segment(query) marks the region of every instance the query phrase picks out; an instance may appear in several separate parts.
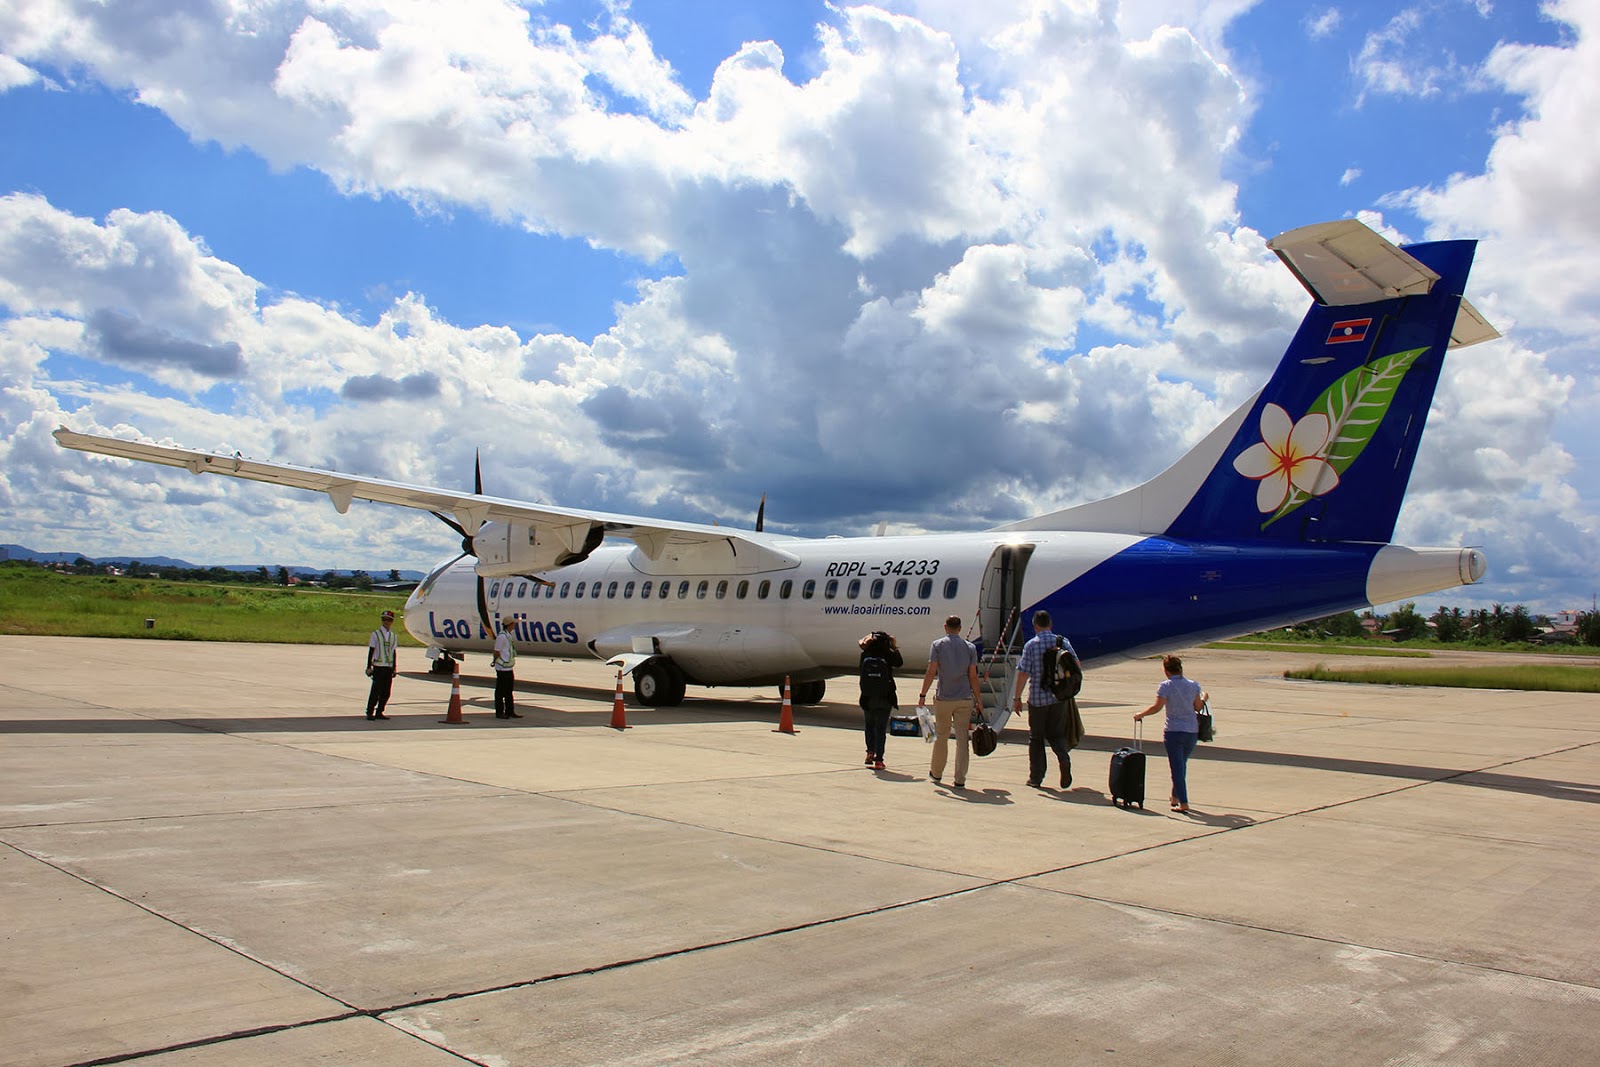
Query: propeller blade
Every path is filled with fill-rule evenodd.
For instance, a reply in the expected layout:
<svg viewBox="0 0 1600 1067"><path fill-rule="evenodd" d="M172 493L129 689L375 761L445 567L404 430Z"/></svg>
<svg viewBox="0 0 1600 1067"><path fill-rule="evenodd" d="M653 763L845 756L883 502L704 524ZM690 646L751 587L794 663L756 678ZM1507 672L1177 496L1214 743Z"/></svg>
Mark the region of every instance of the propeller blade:
<svg viewBox="0 0 1600 1067"><path fill-rule="evenodd" d="M475 469L474 493L481 496L483 492L483 484L481 470L481 452L475 449L475 461L474 465Z"/></svg>
<svg viewBox="0 0 1600 1067"><path fill-rule="evenodd" d="M448 526L464 538L469 536L464 528L456 521L437 511L429 511L432 515Z"/></svg>
<svg viewBox="0 0 1600 1067"><path fill-rule="evenodd" d="M485 581L481 575L476 575L476 584L477 602L483 627L485 631L493 635L495 631L490 616L485 589Z"/></svg>
<svg viewBox="0 0 1600 1067"><path fill-rule="evenodd" d="M755 532L763 532L764 528L764 518L766 499L766 494L762 493L755 524Z"/></svg>

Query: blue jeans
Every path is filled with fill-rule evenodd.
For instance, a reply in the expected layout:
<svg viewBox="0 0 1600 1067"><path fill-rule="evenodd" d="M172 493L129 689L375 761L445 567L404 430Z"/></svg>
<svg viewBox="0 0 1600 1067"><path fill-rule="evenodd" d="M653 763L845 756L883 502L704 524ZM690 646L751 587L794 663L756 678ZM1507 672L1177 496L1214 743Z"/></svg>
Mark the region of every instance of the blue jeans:
<svg viewBox="0 0 1600 1067"><path fill-rule="evenodd" d="M1198 732L1180 732L1166 731L1162 737L1169 762L1173 787L1173 796L1181 806L1188 806L1186 778L1187 761L1198 744Z"/></svg>

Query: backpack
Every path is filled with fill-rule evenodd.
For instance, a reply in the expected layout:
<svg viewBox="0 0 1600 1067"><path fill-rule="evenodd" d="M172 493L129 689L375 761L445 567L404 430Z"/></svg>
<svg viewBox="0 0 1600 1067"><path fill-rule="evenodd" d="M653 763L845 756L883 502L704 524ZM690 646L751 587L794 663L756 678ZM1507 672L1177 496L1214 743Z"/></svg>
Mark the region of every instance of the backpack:
<svg viewBox="0 0 1600 1067"><path fill-rule="evenodd" d="M1041 681L1059 702L1075 696L1081 691L1082 673L1075 657L1066 651L1061 639L1057 636L1056 644L1043 650Z"/></svg>
<svg viewBox="0 0 1600 1067"><path fill-rule="evenodd" d="M862 658L860 666L860 675L861 695L863 699L875 699L893 704L895 694L892 669L884 657L868 655Z"/></svg>

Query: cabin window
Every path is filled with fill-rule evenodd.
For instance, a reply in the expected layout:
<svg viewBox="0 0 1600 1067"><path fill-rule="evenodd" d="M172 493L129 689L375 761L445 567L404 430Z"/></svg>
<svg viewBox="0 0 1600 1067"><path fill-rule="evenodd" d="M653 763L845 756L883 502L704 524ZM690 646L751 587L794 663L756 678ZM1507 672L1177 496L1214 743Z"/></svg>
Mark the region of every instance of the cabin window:
<svg viewBox="0 0 1600 1067"><path fill-rule="evenodd" d="M861 579L851 579L846 588L846 597L853 600L858 598L861 590Z"/></svg>
<svg viewBox="0 0 1600 1067"><path fill-rule="evenodd" d="M488 597L492 599L499 596L500 583L497 581L492 583L489 589Z"/></svg>
<svg viewBox="0 0 1600 1067"><path fill-rule="evenodd" d="M679 583L677 595L678 599L686 599L690 586L690 581L684 580Z"/></svg>
<svg viewBox="0 0 1600 1067"><path fill-rule="evenodd" d="M696 590L696 598L702 600L706 598L709 590L709 580L703 580L698 583Z"/></svg>
<svg viewBox="0 0 1600 1067"><path fill-rule="evenodd" d="M585 587L586 583L579 581L581 582L576 583L574 589L574 598L579 599L583 598L585 593Z"/></svg>
<svg viewBox="0 0 1600 1067"><path fill-rule="evenodd" d="M816 589L816 580L808 579L803 583L802 588L801 595L803 599L813 599Z"/></svg>
<svg viewBox="0 0 1600 1067"><path fill-rule="evenodd" d="M762 580L758 588L758 599L766 599L769 595L771 588L771 580Z"/></svg>
<svg viewBox="0 0 1600 1067"><path fill-rule="evenodd" d="M529 589L528 583L525 582L520 584L517 594L518 598L527 598Z"/></svg>
<svg viewBox="0 0 1600 1067"><path fill-rule="evenodd" d="M792 580L785 580L780 584L779 591L779 599L789 599L792 594L794 584Z"/></svg>
<svg viewBox="0 0 1600 1067"><path fill-rule="evenodd" d="M956 599L959 582L958 578L948 578L944 584L944 597L947 599Z"/></svg>
<svg viewBox="0 0 1600 1067"><path fill-rule="evenodd" d="M824 590L824 595L826 599L835 599L838 593L839 583L837 579L830 579L826 584Z"/></svg>
<svg viewBox="0 0 1600 1067"><path fill-rule="evenodd" d="M623 588L623 599L632 599L635 588L635 581L628 581Z"/></svg>
<svg viewBox="0 0 1600 1067"><path fill-rule="evenodd" d="M561 598L567 598L569 594L571 586L571 582L563 582L560 587L560 592L559 594Z"/></svg>
<svg viewBox="0 0 1600 1067"><path fill-rule="evenodd" d="M747 599L750 584L748 580L741 580L736 589L736 599Z"/></svg>
<svg viewBox="0 0 1600 1067"><path fill-rule="evenodd" d="M667 580L663 580L660 584L658 598L665 599L669 596L671 588L671 582Z"/></svg>
<svg viewBox="0 0 1600 1067"><path fill-rule="evenodd" d="M876 600L881 598L883 594L885 582L881 578L872 580L869 592L870 599Z"/></svg>
<svg viewBox="0 0 1600 1067"><path fill-rule="evenodd" d="M727 594L729 583L725 580L721 580L717 585L715 595L717 599L724 599Z"/></svg>
<svg viewBox="0 0 1600 1067"><path fill-rule="evenodd" d="M930 599L932 595L933 581L931 578L924 578L919 582L918 589L918 598L925 600Z"/></svg>
<svg viewBox="0 0 1600 1067"><path fill-rule="evenodd" d="M618 584L616 581L612 581L609 585L606 593L607 599L615 599L618 589Z"/></svg>
<svg viewBox="0 0 1600 1067"><path fill-rule="evenodd" d="M653 591L653 580L645 580L641 585L639 594L641 599L646 599L650 598Z"/></svg>
<svg viewBox="0 0 1600 1067"><path fill-rule="evenodd" d="M909 584L908 579L901 578L895 582L893 595L895 599L905 599Z"/></svg>

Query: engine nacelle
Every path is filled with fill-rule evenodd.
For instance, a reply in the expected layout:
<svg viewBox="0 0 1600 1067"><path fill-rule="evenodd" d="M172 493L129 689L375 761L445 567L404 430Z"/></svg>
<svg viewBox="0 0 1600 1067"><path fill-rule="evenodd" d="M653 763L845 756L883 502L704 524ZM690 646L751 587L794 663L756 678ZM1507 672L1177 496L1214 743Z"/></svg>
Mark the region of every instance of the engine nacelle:
<svg viewBox="0 0 1600 1067"><path fill-rule="evenodd" d="M476 573L486 578L535 573L579 562L588 557L604 538L604 527L596 523L580 522L563 525L535 526L489 522L484 524L472 538L474 554L477 558Z"/></svg>

